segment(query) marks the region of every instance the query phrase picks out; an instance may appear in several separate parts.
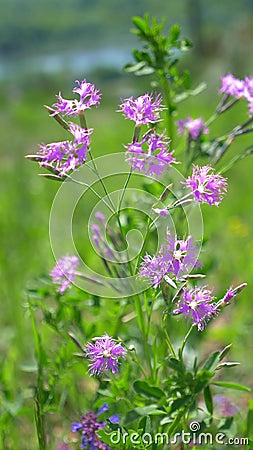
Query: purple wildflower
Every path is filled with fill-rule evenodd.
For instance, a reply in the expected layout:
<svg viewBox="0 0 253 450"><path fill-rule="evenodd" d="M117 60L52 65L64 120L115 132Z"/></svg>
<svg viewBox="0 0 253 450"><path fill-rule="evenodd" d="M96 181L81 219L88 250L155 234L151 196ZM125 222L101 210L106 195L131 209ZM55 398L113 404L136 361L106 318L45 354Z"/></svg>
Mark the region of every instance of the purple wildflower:
<svg viewBox="0 0 253 450"><path fill-rule="evenodd" d="M155 213L161 215L159 216L167 217L169 213L168 209L164 208L160 209L161 208L153 208L153 210Z"/></svg>
<svg viewBox="0 0 253 450"><path fill-rule="evenodd" d="M217 314L217 305L213 302L214 298L210 290L206 289L206 287L199 287L190 289L184 288L183 289L182 295L178 302L177 309L173 310L173 314L182 314L186 317L190 317L193 325L197 325L199 331L203 330L207 321Z"/></svg>
<svg viewBox="0 0 253 450"><path fill-rule="evenodd" d="M178 133L183 135L184 131L188 132L190 136L193 140L197 140L200 137L201 133L204 134L208 134L209 132L208 128L205 125L202 119L203 118L199 118L193 119L189 117L184 120L180 120L177 122L178 128Z"/></svg>
<svg viewBox="0 0 253 450"><path fill-rule="evenodd" d="M91 375L102 375L107 373L111 371L113 374L118 373L118 363L119 357L125 358L126 354L125 348L118 342L106 334L100 337L93 338L94 343L88 343L85 348L85 352L86 356L90 359L90 371Z"/></svg>
<svg viewBox="0 0 253 450"><path fill-rule="evenodd" d="M74 142L69 141L65 141L47 144L40 144L40 149L37 154L38 156L40 166L52 170L60 176L64 176L70 171L74 170L85 162L87 158L87 154L90 144L90 135L93 129L84 129L77 125L78 124L71 123L69 129L74 138Z"/></svg>
<svg viewBox="0 0 253 450"><path fill-rule="evenodd" d="M136 142L132 143L127 146L126 156L126 160L131 164L133 170L137 170L144 173L148 175L156 175L157 178L174 163L176 163L173 153L168 151L169 147L169 139L164 136L164 134L157 135L156 133L147 133L140 142Z"/></svg>
<svg viewBox="0 0 253 450"><path fill-rule="evenodd" d="M108 404L105 403L96 414L92 411L87 412L82 418L81 422L72 422L72 432L80 432L82 437L81 448L85 449L96 450L110 450L110 447L107 446L107 444L101 441L97 432L100 430L105 428L106 422L104 421L100 422L98 419L99 415L108 410Z"/></svg>
<svg viewBox="0 0 253 450"><path fill-rule="evenodd" d="M168 265L164 260L162 255L158 254L157 256L153 256L153 257L148 254L147 253L144 257L139 270L139 274L141 277L145 277L152 286L153 288L157 288L163 280L166 275L168 274ZM161 249L160 252L158 253L161 253Z"/></svg>
<svg viewBox="0 0 253 450"><path fill-rule="evenodd" d="M253 77L245 77L245 83L244 87L245 87L244 95L247 100L252 101L253 101Z"/></svg>
<svg viewBox="0 0 253 450"><path fill-rule="evenodd" d="M242 284L234 288L232 287L229 288L222 299L220 300L219 301L217 306L221 307L226 305L229 304L231 299L232 299L247 286L247 283L242 283Z"/></svg>
<svg viewBox="0 0 253 450"><path fill-rule="evenodd" d="M50 114L53 116L60 113L64 116L76 116L80 114L85 110L90 108L92 106L97 106L100 102L101 95L92 83L88 83L85 79L81 82L77 80L75 82L79 85L73 89L73 93L76 93L80 96L79 101L75 99L76 100L67 100L62 97L61 93L57 94L58 103L54 103L52 106L56 109Z"/></svg>
<svg viewBox="0 0 253 450"><path fill-rule="evenodd" d="M230 73L221 78L222 82L222 86L219 92L224 93L228 95L233 96L237 98L240 98L244 96L245 88L245 82L235 77L231 74Z"/></svg>
<svg viewBox="0 0 253 450"><path fill-rule="evenodd" d="M95 214L96 219L99 220L103 225L105 221L105 218L103 214L99 211L98 210Z"/></svg>
<svg viewBox="0 0 253 450"><path fill-rule="evenodd" d="M127 119L132 120L136 123L136 126L139 126L143 124L154 123L161 120L159 113L165 108L161 104L162 99L159 93L153 101L152 95L146 94L134 99L132 96L124 100L120 106L123 113Z"/></svg>
<svg viewBox="0 0 253 450"><path fill-rule="evenodd" d="M248 105L250 110L250 114L253 114L253 77L245 77L245 89L244 96L247 101L248 101Z"/></svg>
<svg viewBox="0 0 253 450"><path fill-rule="evenodd" d="M193 241L193 239L190 235L186 240L179 240L176 236L172 236L167 230L166 242L161 247L157 255L152 257L148 254L144 256L143 260L140 267L139 274L142 277L146 277L151 285L155 288L168 276L178 280L184 275L186 275L193 267L200 266L200 264L197 260L197 248Z"/></svg>
<svg viewBox="0 0 253 450"><path fill-rule="evenodd" d="M234 405L232 403L229 398L218 394L214 396L214 400L218 407L221 417L231 417L235 415L238 411L237 407Z"/></svg>
<svg viewBox="0 0 253 450"><path fill-rule="evenodd" d="M196 246L192 237L190 235L186 240L178 239L176 235L172 236L168 231L167 233L167 240L163 247L163 255L165 262L167 258L171 265L171 271L170 273L176 277L176 279L180 278L183 275L189 273L190 269L201 265L201 263L197 262L197 257L198 251Z"/></svg>
<svg viewBox="0 0 253 450"><path fill-rule="evenodd" d="M54 284L60 284L60 288L59 286L58 290L60 293L64 293L67 288L69 287L70 283L74 280L76 273L76 269L79 263L79 261L78 257L74 256L70 256L66 255L68 256L64 256L58 260L56 265L52 271L51 270L50 274L53 279Z"/></svg>
<svg viewBox="0 0 253 450"><path fill-rule="evenodd" d="M185 184L188 187L192 190L194 197L198 203L207 203L211 206L215 205L216 207L221 201L223 196L227 189L227 183L225 178L218 174L214 174L214 169L208 165L201 167L197 166L193 166L192 176L187 178Z"/></svg>
<svg viewBox="0 0 253 450"><path fill-rule="evenodd" d="M100 252L101 257L106 259L106 258L115 260L114 259L116 258L116 253L114 253L103 234L103 233L101 229L101 224L92 223L91 227L92 235L92 239L95 245ZM102 213L98 212L95 215L96 219L100 221L102 224L104 221L104 217Z"/></svg>

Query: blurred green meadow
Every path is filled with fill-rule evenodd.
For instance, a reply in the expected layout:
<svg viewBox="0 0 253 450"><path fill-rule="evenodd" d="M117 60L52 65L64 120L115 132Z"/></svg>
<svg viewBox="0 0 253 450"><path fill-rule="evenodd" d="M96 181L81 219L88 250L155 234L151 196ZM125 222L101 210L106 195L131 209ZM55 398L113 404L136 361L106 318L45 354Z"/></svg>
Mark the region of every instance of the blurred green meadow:
<svg viewBox="0 0 253 450"><path fill-rule="evenodd" d="M29 66L28 72L19 77L14 71L0 81L1 164L0 219L1 230L0 259L1 269L0 276L1 306L0 323L1 334L0 347L0 425L2 432L0 449L12 449L13 435L20 436L20 449L29 450L37 447L33 427L33 407L30 388L34 381L34 372L28 368L34 361L34 345L31 321L27 309L27 289L40 284L55 264L49 241L49 219L50 209L59 184L38 176L41 171L36 164L25 159L25 155L36 153L38 143L62 140L65 134L54 119L50 118L43 105L51 105L60 90L67 99L74 85L74 80L81 74L63 70L56 73L29 73ZM253 325L252 304L253 282L253 185L252 181L253 159L249 156L239 162L226 173L229 184L228 194L218 208L209 208L206 204L202 209L204 221L204 234L207 241L203 257L208 253L208 283L215 288L215 292L224 292L228 286L247 282L248 286L230 307L225 310L222 317L212 323L202 337L200 344L204 353L210 352L216 343L223 346L233 341L232 359L238 360L242 365L231 370L231 376L253 389L252 373L253 369L251 332ZM95 83L103 97L100 108L87 112L88 125L94 129L92 140L93 155L98 156L124 150L124 145L131 141L132 126L116 111L122 98L132 95L140 95L150 90L148 77L137 79L118 68L100 67L79 76ZM190 61L191 55L187 56L185 63L192 72L192 84L194 88L201 81L207 81L207 89L198 96L184 101L178 107L178 118L184 118L188 116L208 118L212 113L219 99L218 92L221 77L225 71L234 70L234 64L228 59L226 64L216 55L212 61L193 53L194 63ZM246 104L239 104L221 118L213 128L222 133L231 130L236 123L247 119ZM83 207L82 214L75 223L75 234L78 242L84 250L87 238L85 229L88 212ZM246 54L248 42L253 36L246 36L246 24L244 32L245 45L243 49L244 61L235 76L249 75L252 70L251 53ZM136 2L136 7L130 2L127 29L131 28L131 15L155 11L152 2ZM235 156L240 149L252 146L252 135L245 135L236 141L229 152ZM96 22L98 13L103 18L102 2L94 2L94 11L89 10L89 17ZM46 348L54 347L54 335L48 329L43 337ZM68 395L72 404L81 403L73 386L69 388ZM222 27L210 22L206 27L208 37L217 30L217 37ZM60 381L65 388L71 381L72 374L66 367L66 378ZM176 156L182 147L182 137L177 136L174 145ZM244 393L241 397L242 409L246 408L250 395ZM69 18L62 14L62 37ZM79 363L75 368L79 382L83 374ZM181 19L175 7L175 2L171 2L174 18ZM242 43L237 45L235 52L240 62ZM16 3L2 2L6 11ZM1 43L8 31L2 24ZM14 38L8 56L10 63L11 52L15 53ZM21 52L21 42L16 38L18 51ZM63 421L68 428L68 417L64 416ZM116 33L108 41L115 43ZM131 53L129 49L129 56L125 63L131 61ZM219 16L219 10L214 8L213 13ZM45 12L52 6L44 4ZM120 35L120 23L115 28ZM44 42L44 52L50 43ZM129 46L138 42L129 40ZM85 311L88 322L90 312ZM107 23L111 24L106 10ZM107 33L107 27L99 33ZM48 28L54 29L53 22Z"/></svg>

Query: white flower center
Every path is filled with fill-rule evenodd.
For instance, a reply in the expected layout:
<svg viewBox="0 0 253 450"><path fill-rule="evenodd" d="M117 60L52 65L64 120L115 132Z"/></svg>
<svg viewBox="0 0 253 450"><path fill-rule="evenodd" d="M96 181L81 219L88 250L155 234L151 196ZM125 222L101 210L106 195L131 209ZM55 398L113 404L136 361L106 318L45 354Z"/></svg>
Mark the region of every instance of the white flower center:
<svg viewBox="0 0 253 450"><path fill-rule="evenodd" d="M105 350L103 351L103 355L105 358L109 358L111 355L109 350Z"/></svg>
<svg viewBox="0 0 253 450"><path fill-rule="evenodd" d="M174 258L177 260L181 260L181 259L183 256L183 252L180 250L175 250L173 254Z"/></svg>
<svg viewBox="0 0 253 450"><path fill-rule="evenodd" d="M198 302L196 300L192 300L189 304L189 306L192 310L196 310L198 305Z"/></svg>
<svg viewBox="0 0 253 450"><path fill-rule="evenodd" d="M205 186L203 184L199 184L198 189L198 190L202 195L205 191Z"/></svg>

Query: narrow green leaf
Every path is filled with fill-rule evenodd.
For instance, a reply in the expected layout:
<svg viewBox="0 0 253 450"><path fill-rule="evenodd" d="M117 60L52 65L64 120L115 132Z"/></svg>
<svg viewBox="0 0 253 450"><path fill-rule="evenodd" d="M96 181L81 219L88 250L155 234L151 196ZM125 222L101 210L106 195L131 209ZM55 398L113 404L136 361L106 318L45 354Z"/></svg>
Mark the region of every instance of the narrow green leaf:
<svg viewBox="0 0 253 450"><path fill-rule="evenodd" d="M180 30L181 32L180 26L177 24L175 24L170 28L169 33L169 39L171 44L174 44L178 39L180 35Z"/></svg>
<svg viewBox="0 0 253 450"><path fill-rule="evenodd" d="M134 64L129 64L125 65L124 70L127 72L132 73L130 72L135 72L140 70L146 65L145 61L141 61Z"/></svg>
<svg viewBox="0 0 253 450"><path fill-rule="evenodd" d="M227 368L234 367L238 365L240 365L240 363L238 362L226 362L219 364L216 368L216 370L219 370L223 368Z"/></svg>
<svg viewBox="0 0 253 450"><path fill-rule="evenodd" d="M148 66L145 66L139 70L135 71L135 75L140 76L145 75L149 75L155 72L155 71L152 67Z"/></svg>
<svg viewBox="0 0 253 450"><path fill-rule="evenodd" d="M218 382L212 382L212 384L218 386L227 388L232 389L248 392L252 391L251 390L250 388L244 385L238 384L239 383L225 382L220 382L216 381Z"/></svg>
<svg viewBox="0 0 253 450"><path fill-rule="evenodd" d="M143 433L151 433L152 429L150 416L148 415L141 418L138 423L138 429L144 430L143 431Z"/></svg>
<svg viewBox="0 0 253 450"><path fill-rule="evenodd" d="M219 361L221 361L229 352L232 346L232 344L230 344L226 346L220 353Z"/></svg>
<svg viewBox="0 0 253 450"><path fill-rule="evenodd" d="M214 371L218 362L220 361L220 352L218 351L214 351L216 352L211 353L207 360L206 361L203 367L203 370L212 371Z"/></svg>
<svg viewBox="0 0 253 450"><path fill-rule="evenodd" d="M144 34L146 34L148 31L148 25L146 21L142 18L138 16L134 16L132 19L133 24Z"/></svg>
<svg viewBox="0 0 253 450"><path fill-rule="evenodd" d="M61 182L65 181L65 178L67 177L60 177L56 175L52 174L37 174L40 176L44 178L47 178L51 180Z"/></svg>
<svg viewBox="0 0 253 450"><path fill-rule="evenodd" d="M249 403L249 407L246 422L247 426L246 430L247 436L252 436L253 438L253 400L250 400Z"/></svg>
<svg viewBox="0 0 253 450"><path fill-rule="evenodd" d="M170 358L167 363L169 367L178 372L181 374L185 371L184 365L183 365L181 361L180 361L175 358Z"/></svg>
<svg viewBox="0 0 253 450"><path fill-rule="evenodd" d="M165 393L159 388L155 386L151 386L145 381L139 380L135 382L134 382L133 386L135 390L138 394L143 395L150 398L151 397L155 398L160 399L165 396Z"/></svg>
<svg viewBox="0 0 253 450"><path fill-rule="evenodd" d="M139 407L135 408L136 413L141 416L142 415L166 415L167 413L166 411L157 409L157 405L155 404L150 405L141 407Z"/></svg>
<svg viewBox="0 0 253 450"><path fill-rule="evenodd" d="M204 398L206 406L207 409L210 414L213 415L213 404L211 391L209 386L207 386L204 390Z"/></svg>
<svg viewBox="0 0 253 450"><path fill-rule="evenodd" d="M171 406L170 412L172 413L173 412L178 410L183 406L191 399L191 395L186 395L186 396L178 398L179 399L174 400Z"/></svg>

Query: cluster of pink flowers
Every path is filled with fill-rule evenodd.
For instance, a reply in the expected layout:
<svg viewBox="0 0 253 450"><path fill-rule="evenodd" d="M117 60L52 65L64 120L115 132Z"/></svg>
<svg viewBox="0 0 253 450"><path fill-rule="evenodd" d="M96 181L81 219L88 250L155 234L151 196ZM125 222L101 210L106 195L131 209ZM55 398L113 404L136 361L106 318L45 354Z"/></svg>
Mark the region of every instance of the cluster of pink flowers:
<svg viewBox="0 0 253 450"><path fill-rule="evenodd" d="M227 183L226 179L219 174L215 174L213 168L207 165L202 167L197 166L193 166L192 175L186 179L185 186L189 188L192 192L195 200L199 203L209 203L210 206L218 206L220 203L227 189Z"/></svg>
<svg viewBox="0 0 253 450"><path fill-rule="evenodd" d="M204 122L202 118L198 118L194 119L190 117L189 117L184 120L181 120L177 121L178 129L178 133L183 135L184 131L188 133L192 140L198 140L202 133L203 134L208 134L209 132L208 128L206 127Z"/></svg>
<svg viewBox="0 0 253 450"><path fill-rule="evenodd" d="M143 125L155 124L161 120L160 114L164 108L161 103L162 99L159 94L154 98L148 94L136 98L130 97L123 101L120 108L126 118L135 122L135 133L132 143L126 146L126 159L131 165L133 170L158 178L170 168L172 164L177 163L170 148L170 142L164 133L158 134L153 127L140 137L140 130ZM165 242L154 256L146 254L143 259L139 269L139 276L147 279L152 288L157 288L165 281L175 288L177 283L184 282L191 270L202 265L198 262L198 249L191 236L185 240L173 235L167 230ZM37 155L40 165L52 169L61 176L81 165L86 159L89 148L91 129L85 129L74 123L70 122L67 127L73 137L73 141L64 141L40 146L40 150ZM205 286L201 287L192 287L184 286L177 301L173 314L187 316L200 331L204 329L206 323L234 298L247 284L243 284L235 288L230 287L222 298L216 303L211 291ZM175 206L179 205L184 201L194 201L198 203L207 203L211 206L219 205L227 189L227 180L219 174L215 173L213 167L207 166L193 166L192 173L183 184L190 192L176 202ZM110 372L114 374L118 372L119 358L126 358L126 350L118 341L105 334L95 338L83 348L84 353L90 362L90 374L101 376ZM85 81L77 82L78 86L74 88L73 92L79 95L79 100L64 100L59 92L58 102L53 105L54 109L51 115L76 116L92 106L98 106L100 99L100 92L91 84ZM55 268L50 272L55 284L59 285L58 291L63 294L74 280L79 260L74 256L65 256L58 260ZM244 97L252 104L253 83L252 78L246 78L242 82L230 74L222 78L222 87L220 92L239 98ZM178 123L178 133L187 132L190 139L197 140L209 131L204 122L201 118L193 119L189 117ZM92 223L93 242L105 257L110 257L112 252L103 238L101 227L104 227L104 216L98 211L95 216L99 223ZM83 429L85 420L81 423L74 424L74 431ZM164 208L155 211L164 216L168 215L168 210ZM86 437L82 441L86 445Z"/></svg>
<svg viewBox="0 0 253 450"><path fill-rule="evenodd" d="M90 371L91 375L99 375L108 374L108 372L112 372L114 374L118 373L118 368L119 358L125 358L127 353L125 349L120 342L118 342L107 334L106 333L101 337L93 338L93 342L87 344L84 349L85 355L90 361Z"/></svg>
<svg viewBox="0 0 253 450"><path fill-rule="evenodd" d="M207 286L191 288L184 287L182 293L179 298L176 309L174 309L173 314L176 315L181 314L187 318L190 318L192 322L192 325L196 325L199 331L203 331L207 322L219 313L220 309L229 304L230 300L236 296L241 290L245 288L247 284L243 283L235 288L230 287L227 291L224 297L217 302L212 294L212 291L207 288Z"/></svg>
<svg viewBox="0 0 253 450"><path fill-rule="evenodd" d="M197 246L193 243L193 239L190 235L186 240L180 239L176 236L172 236L167 229L166 241L161 247L157 255L153 256L146 254L144 257L140 267L139 274L141 277L145 277L152 286L156 289L167 276L173 279L178 280L184 275L188 274L193 267L200 266L200 262L197 262L198 251Z"/></svg>
<svg viewBox="0 0 253 450"><path fill-rule="evenodd" d="M40 166L50 170L57 174L58 176L63 177L77 168L85 162L87 158L87 152L89 151L90 141L90 136L93 130L91 129L84 129L74 123L70 123L69 128L70 133L74 136L73 142L68 140L64 141L47 144L39 144L40 149L37 154L37 158Z"/></svg>
<svg viewBox="0 0 253 450"><path fill-rule="evenodd" d="M92 106L98 106L100 102L101 96L100 92L95 87L92 83L88 83L85 79L82 81L75 80L78 86L73 89L73 93L79 94L79 99L69 100L63 98L60 92L57 96L58 102L53 104L54 111L50 114L53 116L60 113L63 116L72 116L74 117L81 114Z"/></svg>
<svg viewBox="0 0 253 450"><path fill-rule="evenodd" d="M146 124L153 123L157 122L161 120L160 113L164 108L161 104L162 99L158 94L154 100L151 94L145 94L134 99L132 96L124 100L120 106L121 110L126 118L130 120L134 121L137 127Z"/></svg>
<svg viewBox="0 0 253 450"><path fill-rule="evenodd" d="M79 262L79 260L77 256L72 256L66 255L61 258L57 261L56 265L52 270L50 273L51 277L53 278L53 282L59 286L58 290L61 294L64 293L73 281L76 275L76 270L78 266Z"/></svg>
<svg viewBox="0 0 253 450"><path fill-rule="evenodd" d="M148 133L142 138L140 142L134 142L125 147L127 148L126 155L126 159L131 165L133 170L138 170L138 171L147 175L155 175L157 178L163 174L172 164L177 162L173 156L173 151L169 152L169 139L164 136L164 134L159 135L154 132Z"/></svg>
<svg viewBox="0 0 253 450"><path fill-rule="evenodd" d="M72 136L72 140L66 140L47 144L43 143L39 145L39 150L36 155L27 155L28 158L38 161L40 166L45 168L58 176L63 178L83 164L87 159L87 155L90 145L90 136L93 130L82 127L75 123L71 122L67 123L62 119L57 119L63 121L65 127ZM66 100L62 98L61 93L58 94L58 103L54 103L52 108L48 108L51 112L50 116L70 116L74 117L78 115L82 115L84 111L92 106L98 106L101 96L99 92L93 84L89 83L84 80L75 82L79 85L72 90L79 95L79 100Z"/></svg>
<svg viewBox="0 0 253 450"><path fill-rule="evenodd" d="M235 77L230 73L220 79L222 80L222 85L220 89L220 93L223 93L236 98L245 98L248 102L250 114L253 114L253 77L247 77L243 80L239 79Z"/></svg>

